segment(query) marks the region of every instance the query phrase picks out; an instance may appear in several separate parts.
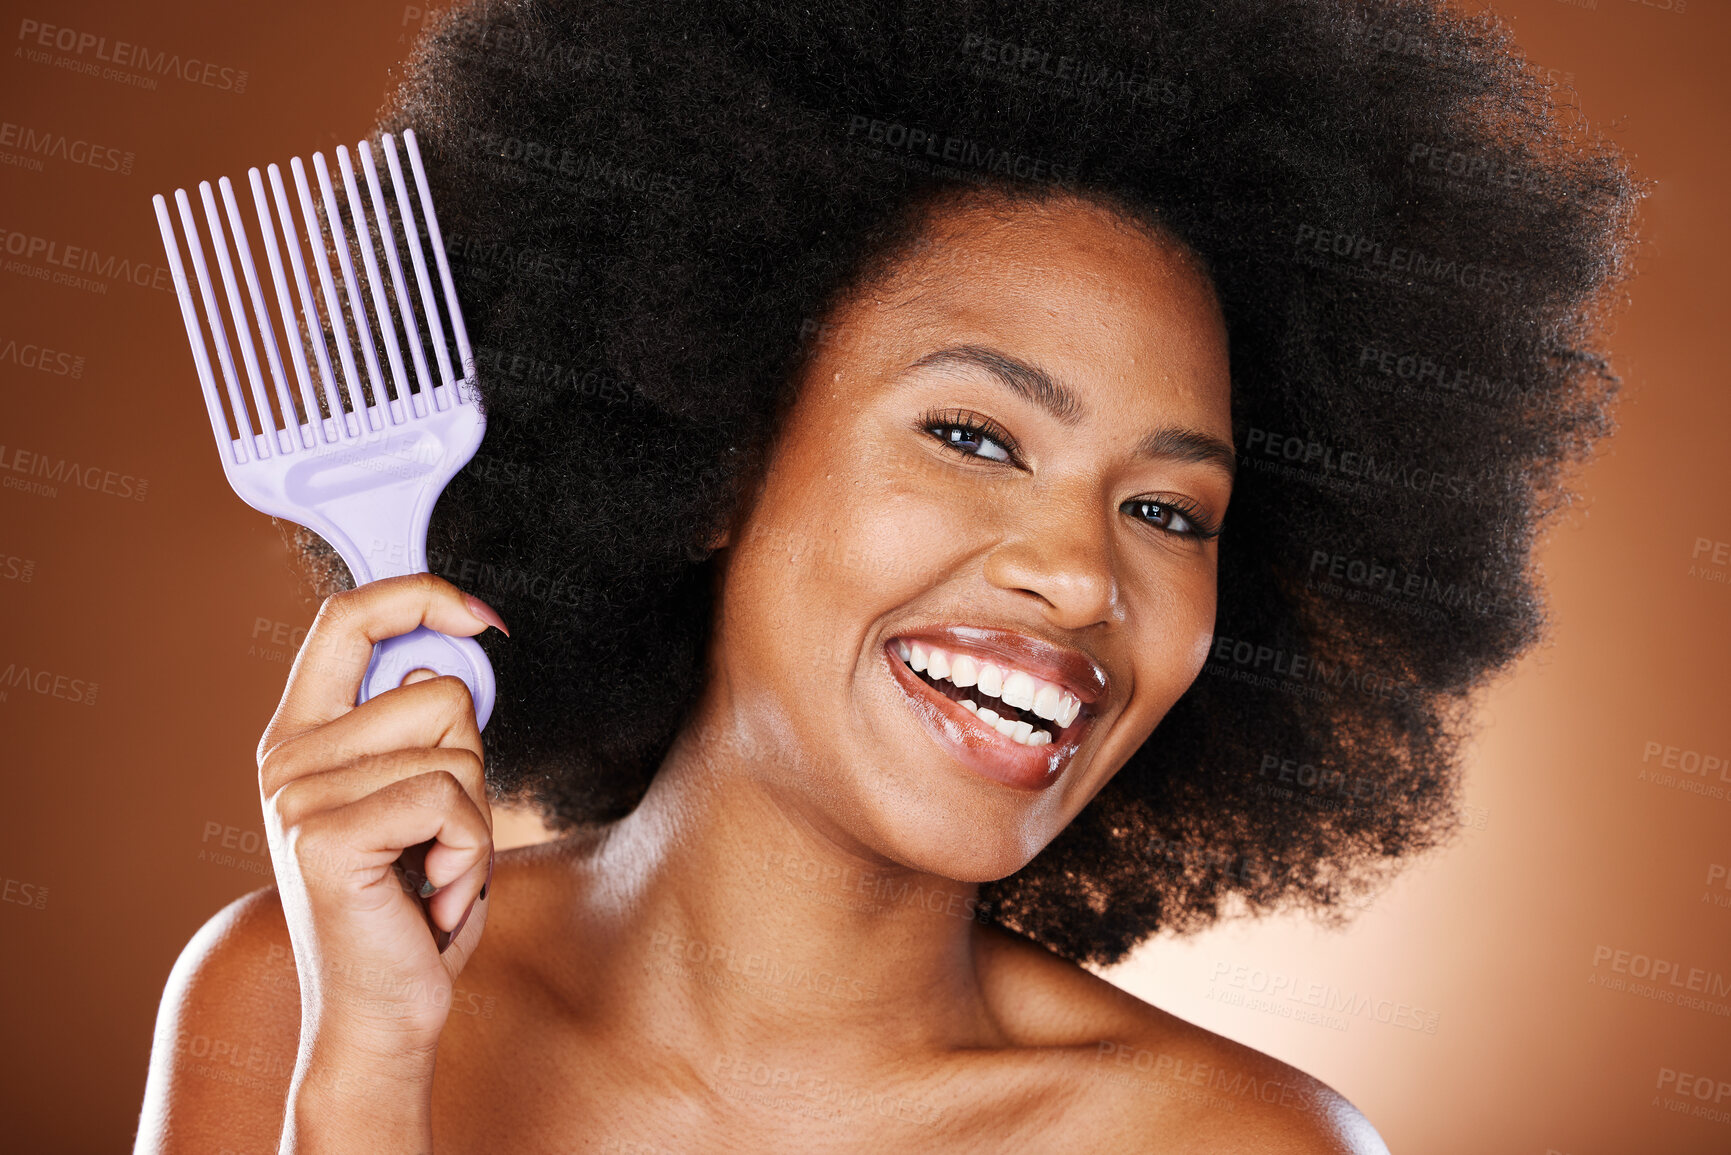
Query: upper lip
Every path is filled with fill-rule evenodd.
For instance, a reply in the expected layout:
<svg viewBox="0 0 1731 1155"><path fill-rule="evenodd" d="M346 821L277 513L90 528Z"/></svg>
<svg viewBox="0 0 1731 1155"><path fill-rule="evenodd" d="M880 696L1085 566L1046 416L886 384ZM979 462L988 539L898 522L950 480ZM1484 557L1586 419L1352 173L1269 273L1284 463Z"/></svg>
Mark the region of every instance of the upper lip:
<svg viewBox="0 0 1731 1155"><path fill-rule="evenodd" d="M993 658L1060 686L1088 706L1104 696L1108 683L1104 670L1083 652L1015 631L974 625L938 624L908 629L895 634L894 639L927 641L947 651L967 653L974 656Z"/></svg>

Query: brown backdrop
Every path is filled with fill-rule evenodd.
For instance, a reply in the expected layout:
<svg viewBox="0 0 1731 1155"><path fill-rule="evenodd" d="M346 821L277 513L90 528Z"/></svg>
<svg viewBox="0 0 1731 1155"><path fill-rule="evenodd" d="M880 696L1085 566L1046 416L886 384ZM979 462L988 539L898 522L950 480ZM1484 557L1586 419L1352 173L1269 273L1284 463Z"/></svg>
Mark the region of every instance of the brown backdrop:
<svg viewBox="0 0 1731 1155"><path fill-rule="evenodd" d="M28 0L8 6L0 92L0 731L6 790L0 821L0 1145L17 1151L116 1151L134 1130L158 996L176 954L199 924L225 902L269 880L251 756L309 612L276 529L233 497L220 475L149 204L150 194L361 138L420 17L421 5L324 1L267 7L189 0L142 8L122 0ZM1573 88L1579 108L1632 153L1652 187L1638 277L1611 343L1626 387L1619 434L1579 481L1585 498L1543 548L1555 624L1549 641L1486 696L1470 767L1467 820L1454 849L1418 864L1343 932L1292 919L1229 925L1193 940L1156 942L1109 976L1149 1000L1322 1076L1359 1104L1396 1151L1594 1155L1731 1151L1731 727L1725 706L1731 635L1731 502L1725 493L1727 189L1731 7L1716 0L1510 0L1500 5L1531 57Z"/></svg>

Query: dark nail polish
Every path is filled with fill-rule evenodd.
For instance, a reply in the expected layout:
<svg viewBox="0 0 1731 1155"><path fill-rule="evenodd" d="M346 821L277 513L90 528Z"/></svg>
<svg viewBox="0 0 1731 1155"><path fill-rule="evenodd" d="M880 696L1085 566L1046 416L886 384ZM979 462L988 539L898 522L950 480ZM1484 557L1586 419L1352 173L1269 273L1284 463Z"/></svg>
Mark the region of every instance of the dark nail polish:
<svg viewBox="0 0 1731 1155"><path fill-rule="evenodd" d="M484 900L488 897L493 870L495 856L494 851L490 850L487 877L479 893L479 898Z"/></svg>
<svg viewBox="0 0 1731 1155"><path fill-rule="evenodd" d="M438 944L438 953L443 954L459 935L473 910L475 904L472 900L470 905L454 928L448 933L443 933L443 939Z"/></svg>

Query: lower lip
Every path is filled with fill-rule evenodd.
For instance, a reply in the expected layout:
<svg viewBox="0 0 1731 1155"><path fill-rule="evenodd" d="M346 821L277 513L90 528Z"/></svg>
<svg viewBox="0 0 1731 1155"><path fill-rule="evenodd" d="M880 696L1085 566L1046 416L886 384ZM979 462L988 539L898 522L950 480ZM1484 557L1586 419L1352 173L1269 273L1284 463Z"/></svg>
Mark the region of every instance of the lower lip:
<svg viewBox="0 0 1731 1155"><path fill-rule="evenodd" d="M1074 724L1052 742L1038 746L1026 746L997 731L955 701L936 691L894 653L893 640L882 649L894 677L908 696L914 711L935 739L961 763L982 776L1014 788L1033 791L1042 790L1056 782L1075 753L1088 723Z"/></svg>

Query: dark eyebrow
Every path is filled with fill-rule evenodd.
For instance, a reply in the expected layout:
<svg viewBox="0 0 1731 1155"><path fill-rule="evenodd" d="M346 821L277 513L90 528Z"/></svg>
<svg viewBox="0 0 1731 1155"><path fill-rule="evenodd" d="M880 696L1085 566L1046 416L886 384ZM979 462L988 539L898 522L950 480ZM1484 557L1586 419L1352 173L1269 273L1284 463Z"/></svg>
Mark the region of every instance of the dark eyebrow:
<svg viewBox="0 0 1731 1155"><path fill-rule="evenodd" d="M1136 452L1138 456L1201 464L1213 467L1224 473L1229 480L1235 479L1236 453L1232 445L1210 434L1189 428L1169 427L1145 436L1137 445Z"/></svg>
<svg viewBox="0 0 1731 1155"><path fill-rule="evenodd" d="M949 365L969 365L984 369L1025 399L1045 409L1063 424L1074 425L1083 418L1084 408L1075 393L1055 380L1044 370L991 348L968 345L946 347L926 355L910 366L910 370Z"/></svg>
<svg viewBox="0 0 1731 1155"><path fill-rule="evenodd" d="M969 345L951 346L926 355L909 367L909 371L946 365L967 365L984 369L1012 391L1047 411L1063 424L1073 425L1082 420L1086 410L1074 391L1052 378L1045 370L992 348ZM1207 465L1222 471L1230 481L1235 477L1236 452L1230 443L1203 431L1171 426L1143 437L1135 449L1136 456Z"/></svg>

